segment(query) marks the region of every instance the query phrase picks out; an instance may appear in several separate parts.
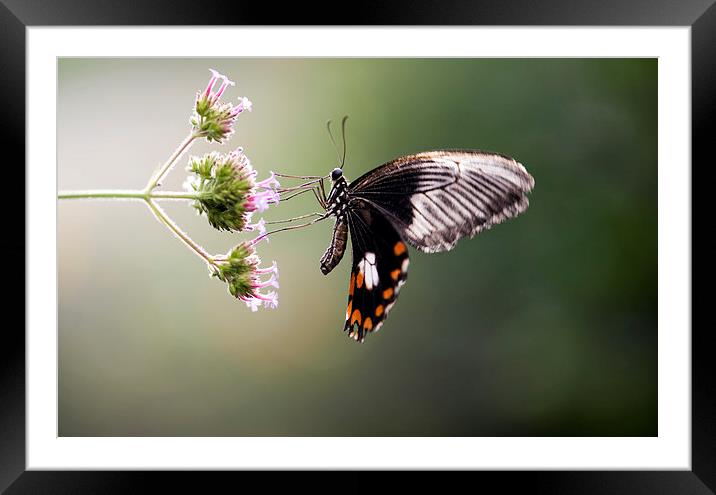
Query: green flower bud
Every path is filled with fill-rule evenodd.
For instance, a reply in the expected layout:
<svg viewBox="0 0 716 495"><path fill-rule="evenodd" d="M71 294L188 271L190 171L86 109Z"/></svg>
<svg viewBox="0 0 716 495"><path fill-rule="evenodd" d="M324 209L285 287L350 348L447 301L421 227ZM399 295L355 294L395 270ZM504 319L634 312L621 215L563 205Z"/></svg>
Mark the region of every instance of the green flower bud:
<svg viewBox="0 0 716 495"><path fill-rule="evenodd" d="M252 102L244 97L240 98L238 106L230 103L221 103L219 99L227 87L236 85L225 76L210 68L212 76L205 90L196 94L193 113L190 119L194 134L199 137L205 137L209 142L214 141L222 144L234 131L234 125L238 115L247 110L252 111ZM218 86L216 92L212 91Z"/></svg>
<svg viewBox="0 0 716 495"><path fill-rule="evenodd" d="M278 305L278 294L274 291L262 294L261 289L271 286L278 289L278 269L276 263L267 268L259 268L261 261L256 253L252 242L245 242L238 245L221 258L217 258L217 267L212 267L211 275L228 284L228 290L231 295L243 301L255 312L261 305L275 309ZM267 280L260 279L269 276Z"/></svg>
<svg viewBox="0 0 716 495"><path fill-rule="evenodd" d="M191 157L188 170L194 175L184 185L200 197L192 204L201 214L205 214L210 224L216 229L235 232L248 230L263 229L263 221L254 225L250 224L252 214L256 211L262 212L272 203L278 203L280 198L276 189L279 185L272 173L270 178L257 183L255 179L256 172L240 147L226 155L213 152L205 155L201 158Z"/></svg>

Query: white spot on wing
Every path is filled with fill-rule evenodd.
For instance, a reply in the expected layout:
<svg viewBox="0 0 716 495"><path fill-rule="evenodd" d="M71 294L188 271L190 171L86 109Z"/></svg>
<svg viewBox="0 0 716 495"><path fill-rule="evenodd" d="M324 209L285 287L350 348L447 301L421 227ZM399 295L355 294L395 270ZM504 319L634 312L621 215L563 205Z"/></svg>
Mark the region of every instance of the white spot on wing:
<svg viewBox="0 0 716 495"><path fill-rule="evenodd" d="M403 273L407 272L409 265L409 259L407 258L402 262L401 269Z"/></svg>
<svg viewBox="0 0 716 495"><path fill-rule="evenodd" d="M368 267L365 272L364 282L367 290L372 290L374 283L372 276L372 270Z"/></svg>
<svg viewBox="0 0 716 495"><path fill-rule="evenodd" d="M393 307L395 303L395 302L392 303L387 305L385 309L385 313L387 317L387 315Z"/></svg>
<svg viewBox="0 0 716 495"><path fill-rule="evenodd" d="M361 273L363 273L365 285L367 290L372 290L379 282L375 253L370 252L366 252L364 258L358 263L358 267Z"/></svg>

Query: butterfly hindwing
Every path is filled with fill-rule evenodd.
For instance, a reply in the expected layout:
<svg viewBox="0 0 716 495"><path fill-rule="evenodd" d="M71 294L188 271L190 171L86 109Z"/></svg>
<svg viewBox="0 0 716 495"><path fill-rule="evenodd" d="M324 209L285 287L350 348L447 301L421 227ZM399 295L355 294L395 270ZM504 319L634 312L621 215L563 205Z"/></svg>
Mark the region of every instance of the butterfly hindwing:
<svg viewBox="0 0 716 495"><path fill-rule="evenodd" d="M344 330L348 331L348 335L358 341L362 341L367 333L377 331L382 325L396 301L399 291L406 280L409 261L407 247L398 233L389 221L379 212L369 208L352 210L348 215L353 259L348 289L349 295Z"/></svg>
<svg viewBox="0 0 716 495"><path fill-rule="evenodd" d="M521 164L510 158L498 154L479 151L444 150L426 152L399 158L374 169L351 183L349 189L350 197L361 199L387 217L403 237L412 245L426 253L451 250L460 238L472 236L524 211L529 205L526 195L534 185L534 180Z"/></svg>

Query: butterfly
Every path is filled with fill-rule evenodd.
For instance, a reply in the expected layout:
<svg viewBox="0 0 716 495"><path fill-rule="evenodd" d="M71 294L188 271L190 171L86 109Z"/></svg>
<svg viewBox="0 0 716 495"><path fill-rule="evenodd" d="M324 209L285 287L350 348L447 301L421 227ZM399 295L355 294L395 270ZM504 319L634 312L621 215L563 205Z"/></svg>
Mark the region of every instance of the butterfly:
<svg viewBox="0 0 716 495"><path fill-rule="evenodd" d="M349 233L352 247L352 260L344 328L350 338L362 342L367 334L378 331L384 323L407 279L409 260L408 245L427 253L450 251L461 238L473 236L526 210L529 204L527 196L534 186L534 179L519 162L509 157L495 153L475 150L435 150L400 157L379 166L350 183L343 174L343 162L331 172L332 187L327 197L319 198L325 210L323 218L334 217L335 221L331 242L320 261L320 269L325 276L338 265L346 251Z"/></svg>

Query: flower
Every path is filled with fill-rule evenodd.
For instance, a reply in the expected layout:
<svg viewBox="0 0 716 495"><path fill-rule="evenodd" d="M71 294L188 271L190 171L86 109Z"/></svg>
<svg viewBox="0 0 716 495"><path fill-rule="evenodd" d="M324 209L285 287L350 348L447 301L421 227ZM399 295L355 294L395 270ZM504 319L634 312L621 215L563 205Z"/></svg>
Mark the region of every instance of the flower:
<svg viewBox="0 0 716 495"><path fill-rule="evenodd" d="M252 110L253 105L251 101L246 97L240 97L239 100L239 104L238 106L240 110L239 111L240 113L246 110L247 111L251 112Z"/></svg>
<svg viewBox="0 0 716 495"><path fill-rule="evenodd" d="M190 121L192 125L194 135L198 137L204 137L209 141L215 141L221 144L234 132L234 125L238 115L247 110L251 112L252 102L247 97L240 97L237 105L220 102L220 98L228 86L234 86L235 83L222 74L213 69L209 69L212 75L204 91L197 91L193 111Z"/></svg>
<svg viewBox="0 0 716 495"><path fill-rule="evenodd" d="M246 226L247 230L251 230L252 231L257 230L259 231L259 235L262 236L267 232L266 226L266 222L262 217L259 221L254 224L251 224Z"/></svg>
<svg viewBox="0 0 716 495"><path fill-rule="evenodd" d="M272 204L278 203L281 197L277 191L279 184L273 173L269 178L259 182L255 180L257 174L241 147L227 154L212 152L200 158L194 157L190 158L189 171L196 178L185 181L197 194L194 206L200 214L206 214L209 223L216 229L234 232L248 230L265 229L263 221L253 225L250 224L252 214L257 211L263 212Z"/></svg>
<svg viewBox="0 0 716 495"><path fill-rule="evenodd" d="M212 269L212 275L222 281L227 283L229 294L245 302L252 311L257 311L260 306L273 309L278 308L278 295L276 291L263 292L260 290L268 287L279 288L278 277L278 269L275 260L271 267L259 268L261 261L255 251L253 243L249 242L242 242L223 257L217 259L217 264Z"/></svg>
<svg viewBox="0 0 716 495"><path fill-rule="evenodd" d="M280 197L279 193L272 189L268 189L256 193L252 196L250 202L249 206L253 211L257 211L262 212L268 209L270 204L272 203L276 204L280 201Z"/></svg>

